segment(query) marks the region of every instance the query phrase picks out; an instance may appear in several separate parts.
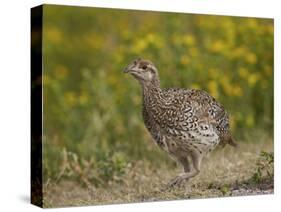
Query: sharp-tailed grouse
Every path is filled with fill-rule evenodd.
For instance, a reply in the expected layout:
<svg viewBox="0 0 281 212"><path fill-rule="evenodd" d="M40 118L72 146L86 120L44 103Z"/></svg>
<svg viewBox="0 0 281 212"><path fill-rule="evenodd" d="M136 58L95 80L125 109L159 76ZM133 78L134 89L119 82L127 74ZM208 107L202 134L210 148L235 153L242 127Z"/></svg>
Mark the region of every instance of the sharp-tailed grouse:
<svg viewBox="0 0 281 212"><path fill-rule="evenodd" d="M129 73L135 77L141 84L143 96L143 117L145 125L159 147L166 151L170 156L178 161L184 167L184 172L171 181L168 185L173 186L179 184L183 181L196 176L200 171L201 160L219 144L227 144L236 145L231 135L229 125L229 117L223 106L219 103L211 96L206 92L202 90L174 88L160 89L160 82L157 69L151 61L140 59L136 59L125 68L124 72Z"/></svg>

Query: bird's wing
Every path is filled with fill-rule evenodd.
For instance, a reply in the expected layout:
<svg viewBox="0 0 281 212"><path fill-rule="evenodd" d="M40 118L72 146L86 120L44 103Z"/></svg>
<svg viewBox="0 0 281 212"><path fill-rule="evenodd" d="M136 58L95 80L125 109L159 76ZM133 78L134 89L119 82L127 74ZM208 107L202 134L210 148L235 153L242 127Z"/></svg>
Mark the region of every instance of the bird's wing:
<svg viewBox="0 0 281 212"><path fill-rule="evenodd" d="M172 89L165 89L164 92L168 99L167 106L162 115L160 123L161 123L170 130L191 131L199 129L198 127L203 124L211 125L217 130L217 134L221 135L229 130L229 120L228 115L222 105L219 103L205 91L193 89Z"/></svg>

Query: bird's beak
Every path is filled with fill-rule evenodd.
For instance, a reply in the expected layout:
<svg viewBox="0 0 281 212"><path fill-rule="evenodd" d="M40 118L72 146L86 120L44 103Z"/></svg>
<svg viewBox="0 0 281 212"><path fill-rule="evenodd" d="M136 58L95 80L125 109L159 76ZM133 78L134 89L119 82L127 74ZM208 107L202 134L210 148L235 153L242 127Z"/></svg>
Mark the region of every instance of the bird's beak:
<svg viewBox="0 0 281 212"><path fill-rule="evenodd" d="M123 71L125 73L129 73L138 72L138 69L136 68L137 62L141 60L141 58L139 58L135 60L126 67Z"/></svg>
<svg viewBox="0 0 281 212"><path fill-rule="evenodd" d="M127 73L135 72L138 70L133 66L135 65L130 65L128 66L122 70L124 71L122 72Z"/></svg>
<svg viewBox="0 0 281 212"><path fill-rule="evenodd" d="M123 70L124 73L128 73L130 71L129 67L125 67Z"/></svg>

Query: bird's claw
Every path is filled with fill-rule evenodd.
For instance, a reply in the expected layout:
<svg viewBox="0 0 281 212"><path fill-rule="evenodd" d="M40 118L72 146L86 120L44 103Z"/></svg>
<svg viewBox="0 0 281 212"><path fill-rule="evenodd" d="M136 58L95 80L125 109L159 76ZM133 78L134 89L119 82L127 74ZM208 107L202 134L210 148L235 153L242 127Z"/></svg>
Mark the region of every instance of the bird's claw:
<svg viewBox="0 0 281 212"><path fill-rule="evenodd" d="M188 180L188 179L180 175L176 177L170 181L167 185L167 189L174 188L174 187L178 187L182 186L184 182Z"/></svg>
<svg viewBox="0 0 281 212"><path fill-rule="evenodd" d="M184 180L181 176L178 176L176 177L169 182L168 185L170 187L180 186Z"/></svg>

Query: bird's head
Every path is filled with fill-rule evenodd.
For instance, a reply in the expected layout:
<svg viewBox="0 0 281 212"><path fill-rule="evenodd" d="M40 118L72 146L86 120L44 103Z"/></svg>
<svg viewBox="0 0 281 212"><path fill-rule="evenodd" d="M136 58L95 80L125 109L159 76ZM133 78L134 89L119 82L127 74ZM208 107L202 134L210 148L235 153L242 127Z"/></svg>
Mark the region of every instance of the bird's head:
<svg viewBox="0 0 281 212"><path fill-rule="evenodd" d="M158 82L158 73L157 69L153 63L148 60L144 60L144 59L139 58L137 59L132 61L124 70L125 73L129 73L132 75L143 84L148 84L152 82Z"/></svg>

